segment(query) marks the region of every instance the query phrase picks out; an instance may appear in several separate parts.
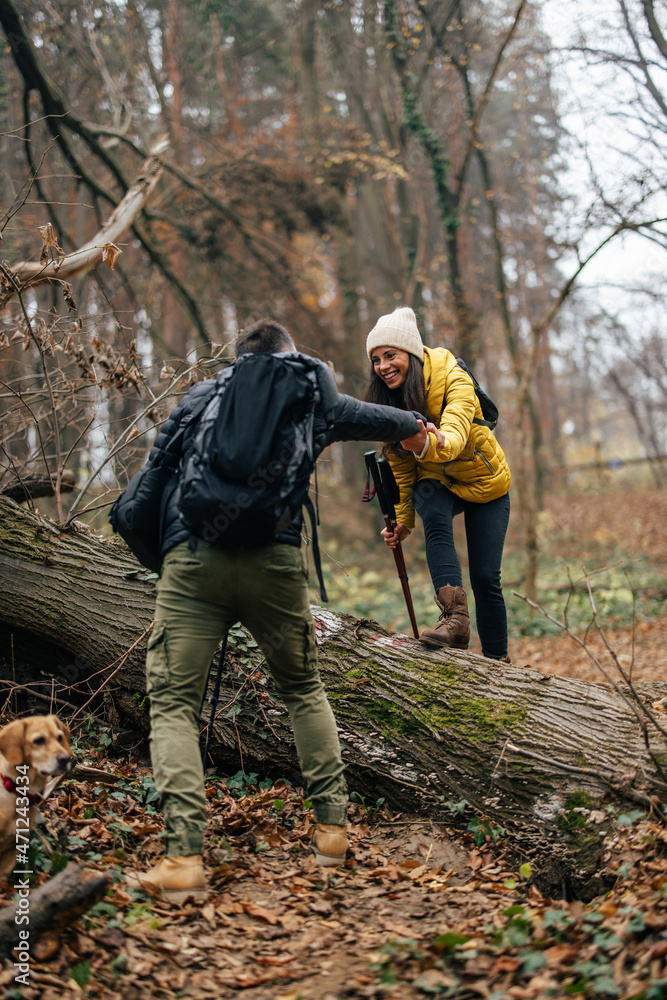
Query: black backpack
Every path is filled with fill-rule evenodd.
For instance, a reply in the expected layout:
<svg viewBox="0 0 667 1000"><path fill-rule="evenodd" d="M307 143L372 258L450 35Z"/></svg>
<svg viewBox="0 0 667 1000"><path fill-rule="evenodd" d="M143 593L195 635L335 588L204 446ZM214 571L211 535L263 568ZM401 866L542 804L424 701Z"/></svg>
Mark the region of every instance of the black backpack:
<svg viewBox="0 0 667 1000"><path fill-rule="evenodd" d="M311 515L315 561L321 581L314 509L308 493L315 461L314 436L315 411L321 397L317 373L320 362L296 353L243 355L232 367L218 374L216 388L201 416L194 440L180 477L177 503L191 534L211 544L227 547L265 545L286 529L305 505Z"/></svg>

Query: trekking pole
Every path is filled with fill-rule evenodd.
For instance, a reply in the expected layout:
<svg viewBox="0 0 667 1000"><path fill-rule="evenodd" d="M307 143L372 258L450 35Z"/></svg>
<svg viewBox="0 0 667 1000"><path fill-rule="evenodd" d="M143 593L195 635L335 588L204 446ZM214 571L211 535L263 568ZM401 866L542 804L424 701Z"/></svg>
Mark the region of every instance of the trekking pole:
<svg viewBox="0 0 667 1000"><path fill-rule="evenodd" d="M208 720L206 742L202 758L202 764L205 771L211 739L214 719L218 704L220 691L222 670L226 653L227 642L228 634L225 634L222 642L213 692L209 700L210 707L209 722ZM203 708L205 693L200 710L200 715Z"/></svg>
<svg viewBox="0 0 667 1000"><path fill-rule="evenodd" d="M393 532L396 525L395 503L399 501L399 492L398 487L390 467L386 460L382 458L378 459L374 450L364 454L368 475L363 501L368 503L376 494L378 499L387 529ZM407 571L402 548L400 542L392 550L403 592L413 632L414 638L419 638L419 633L409 586ZM370 480L372 476L374 487L370 491Z"/></svg>

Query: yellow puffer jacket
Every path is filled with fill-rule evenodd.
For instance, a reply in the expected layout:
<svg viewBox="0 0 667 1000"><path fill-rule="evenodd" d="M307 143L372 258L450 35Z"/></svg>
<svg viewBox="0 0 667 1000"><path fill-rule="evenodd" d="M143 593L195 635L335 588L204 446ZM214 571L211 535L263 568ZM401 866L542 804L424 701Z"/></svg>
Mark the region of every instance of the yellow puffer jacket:
<svg viewBox="0 0 667 1000"><path fill-rule="evenodd" d="M429 412L435 416L442 413L439 425L445 436L445 447L440 451L436 451L435 434L429 434L429 447L423 458L411 457L402 458L389 454L388 459L400 488L401 503L396 507L397 521L412 529L415 522L412 492L415 482L424 479L434 479L444 483L453 493L467 500L484 503L505 495L510 488L511 474L503 451L489 427L473 423L473 417L483 418L472 380L458 365L453 354L448 349L424 347L424 374ZM448 404L442 409L446 398Z"/></svg>

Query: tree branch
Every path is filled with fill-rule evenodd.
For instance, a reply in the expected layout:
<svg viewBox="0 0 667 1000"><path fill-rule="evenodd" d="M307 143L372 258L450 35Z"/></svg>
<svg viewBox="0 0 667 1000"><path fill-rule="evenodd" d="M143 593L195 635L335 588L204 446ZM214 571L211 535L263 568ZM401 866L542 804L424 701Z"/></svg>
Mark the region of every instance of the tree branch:
<svg viewBox="0 0 667 1000"><path fill-rule="evenodd" d="M663 97L655 83L650 73L648 64L642 52L635 32L631 23L625 0L620 0L620 5L626 29L634 47L640 67L644 76L646 86L652 96L658 105L664 116L667 116L667 105Z"/></svg>
<svg viewBox="0 0 667 1000"><path fill-rule="evenodd" d="M457 188L461 190L471 155L477 141L477 132L481 118L487 106L495 79L505 52L517 28L527 1L521 0L514 16L513 22L500 47L482 94L472 117L467 147L464 156L457 178Z"/></svg>
<svg viewBox="0 0 667 1000"><path fill-rule="evenodd" d="M92 239L75 251L47 264L42 264L32 261L21 261L12 270L17 286L7 288L0 296L0 308L7 304L14 294L28 287L47 282L62 282L91 267L102 259L105 248L117 241L132 224L142 209L164 169L157 155L166 149L166 140L161 140L144 164L140 175L100 231Z"/></svg>
<svg viewBox="0 0 667 1000"><path fill-rule="evenodd" d="M99 143L94 133L81 121L68 110L62 93L43 68L32 43L24 28L19 15L11 0L0 0L0 23L5 31L14 60L28 90L38 90L50 129L61 145L69 163L76 162L71 150L61 135L56 133L53 118L60 119L67 128L79 135L97 158L107 166L125 192L129 186L119 166ZM113 203L113 196L105 192L105 196Z"/></svg>
<svg viewBox="0 0 667 1000"><path fill-rule="evenodd" d="M667 59L667 41L658 24L655 14L653 0L642 0L642 4L648 27L652 38L662 55Z"/></svg>

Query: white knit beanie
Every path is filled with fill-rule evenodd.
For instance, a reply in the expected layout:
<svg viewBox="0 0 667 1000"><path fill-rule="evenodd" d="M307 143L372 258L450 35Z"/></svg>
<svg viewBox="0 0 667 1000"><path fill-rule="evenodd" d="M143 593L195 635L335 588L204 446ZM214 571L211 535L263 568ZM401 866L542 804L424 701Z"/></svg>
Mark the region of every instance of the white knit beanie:
<svg viewBox="0 0 667 1000"><path fill-rule="evenodd" d="M385 346L401 349L416 356L422 362L424 355L422 340L418 328L415 314L411 307L401 307L396 309L392 313L380 317L375 326L368 335L366 347L369 359L374 349Z"/></svg>

